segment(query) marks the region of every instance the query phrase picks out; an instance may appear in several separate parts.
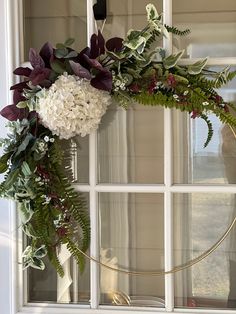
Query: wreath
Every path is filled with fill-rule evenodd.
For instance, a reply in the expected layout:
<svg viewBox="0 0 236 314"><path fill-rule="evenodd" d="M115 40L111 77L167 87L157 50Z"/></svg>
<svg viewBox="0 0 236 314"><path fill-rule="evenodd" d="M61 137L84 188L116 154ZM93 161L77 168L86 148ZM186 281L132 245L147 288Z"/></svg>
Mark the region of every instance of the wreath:
<svg viewBox="0 0 236 314"><path fill-rule="evenodd" d="M70 156L66 156L61 143L62 138L68 140L78 135L84 136L96 130L112 99L125 108L131 103L137 102L144 105L161 106L168 108L175 108L189 113L192 119L202 118L209 127L204 147L211 141L213 130L208 114L215 114L221 122L227 124L232 128L236 127L235 105L224 101L216 90L236 76L236 71L230 71L229 67L218 73L207 69L207 58L188 66L177 65L184 52L180 51L175 54L167 55L166 51L160 46L153 48L161 39L171 33L181 36L187 35L189 30L181 31L176 28L165 25L153 4L148 4L146 8L147 14L147 26L141 30L130 30L125 39L115 37L105 41L100 31L91 37L90 46L78 52L71 48L74 40L70 39L53 47L47 42L38 53L35 49L30 49L29 56L31 67L19 67L13 72L22 78L21 82L12 86L14 103L3 108L0 114L8 120L9 134L1 142L4 152L0 160L0 173L5 173L4 179L0 186L0 196L16 200L22 228L27 237L28 245L23 253L23 268L32 267L43 270L45 266L43 259L46 254L60 276L64 275L63 268L58 258L58 250L63 243L77 261L82 272L84 265L84 254L90 245L90 222L85 200L82 195L73 189L71 182Z"/></svg>

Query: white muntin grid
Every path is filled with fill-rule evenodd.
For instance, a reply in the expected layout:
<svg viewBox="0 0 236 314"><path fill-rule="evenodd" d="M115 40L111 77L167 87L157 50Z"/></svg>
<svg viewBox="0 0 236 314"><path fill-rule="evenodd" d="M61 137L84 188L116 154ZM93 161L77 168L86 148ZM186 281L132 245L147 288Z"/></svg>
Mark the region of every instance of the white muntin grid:
<svg viewBox="0 0 236 314"><path fill-rule="evenodd" d="M98 210L98 193L104 192L131 193L164 193L164 224L165 264L165 270L167 271L173 268L173 212L172 199L173 193L192 193L196 192L207 193L213 192L220 193L236 193L236 186L232 185L216 185L212 186L208 185L172 185L172 179L173 175L172 168L172 118L170 109L165 109L164 114L164 185L116 184L97 184L97 131L90 135L89 142L89 185L75 185L79 192L89 192L90 196L91 232L91 238L90 255L99 260L99 242L98 238L99 233L98 220L99 215ZM99 290L99 267L96 263L91 262L90 286L91 292L91 309L98 309L100 308L109 310L115 308L110 306L99 306L100 291ZM170 312L174 312L174 281L173 274L165 275L165 311ZM164 23L172 26L172 0L163 0L163 13ZM94 24L93 13L90 8L93 2L92 0L87 1L88 7L87 21L88 25L88 40L95 29L93 27ZM236 58L215 58L209 60L208 65L219 65L236 64ZM172 38L170 35L169 38L164 38L163 44L168 54L172 52ZM183 59L180 63L184 65L197 61L192 59ZM201 310L194 310L197 312L204 312Z"/></svg>
<svg viewBox="0 0 236 314"><path fill-rule="evenodd" d="M165 108L164 119L164 185L159 184L155 185L151 184L144 185L136 184L97 184L97 131L90 135L89 142L89 185L74 185L77 190L83 192L89 192L90 196L91 236L90 255L98 259L100 251L98 237L99 232L98 219L98 192L155 193L164 193L164 232L165 254L165 271L170 270L173 266L173 229L172 222L173 216L172 197L173 193L229 193L236 194L236 185L189 185L172 185L172 123L171 110ZM27 313L31 314L36 313L47 314L52 313L56 314L89 313L94 313L94 309L100 313L114 314L118 312L124 314L131 311L153 313L173 312L180 313L226 313L230 314L236 312L229 310L179 309L174 309L174 284L173 275L165 275L165 309L141 308L103 306L99 306L100 291L99 290L99 267L96 263L90 262L90 284L91 294L90 299L91 301L90 306L51 304L27 304L27 275L22 276L22 272L18 270L18 277L13 280L14 287L12 295L13 313ZM9 21L9 41L12 45L9 49L11 56L12 63L20 63L16 61L17 55L16 51L19 51L18 57L21 58L21 63L27 60L22 60L23 52L23 23L22 0L9 0L9 6L11 3L11 9L8 13ZM94 30L94 21L92 7L95 1L91 0L87 0L87 35L88 41ZM171 25L172 21L172 0L163 0L163 14L165 23ZM208 63L210 65L236 65L236 58L211 58ZM164 39L164 47L170 54L172 50L172 38ZM195 59L183 59L179 63L185 65L196 61ZM20 255L22 238L19 234L17 249ZM15 230L16 224L15 219L11 230ZM12 267L14 270L16 257L14 259ZM20 21L16 28L16 19ZM20 288L24 285L24 289Z"/></svg>

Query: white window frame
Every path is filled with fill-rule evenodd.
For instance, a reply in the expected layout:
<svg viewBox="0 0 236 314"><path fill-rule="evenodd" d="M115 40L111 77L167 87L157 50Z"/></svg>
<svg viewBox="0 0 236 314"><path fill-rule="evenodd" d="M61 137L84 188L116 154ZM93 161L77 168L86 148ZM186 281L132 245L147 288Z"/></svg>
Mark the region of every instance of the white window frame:
<svg viewBox="0 0 236 314"><path fill-rule="evenodd" d="M7 252L4 256L1 271L0 294L1 313L6 314L32 314L36 313L45 314L79 314L102 313L113 314L117 313L126 314L130 312L155 313L199 313L206 314L213 313L220 314L224 313L231 314L236 313L235 310L186 309L174 309L174 282L172 274L165 276L165 296L166 308L142 308L111 306L99 306L99 266L91 261L91 306L81 305L68 305L41 303L27 303L27 289L23 284L23 276L21 268L17 261L20 260L16 252L20 255L22 238L21 233L17 231L17 221L15 205L11 202L1 201L1 205L7 207L7 214L3 215L1 207L0 216L0 240L3 241L4 237L9 238L5 241L8 245ZM98 228L98 214L97 197L99 192L149 193L163 193L165 210L164 218L165 270L170 270L173 266L173 208L172 199L173 193L192 193L196 192L205 193L236 193L236 185L195 185L187 184L173 185L172 178L172 123L171 110L165 108L164 117L164 184L137 185L133 184L97 184L96 168L97 163L96 146L96 132L90 135L89 146L89 168L90 172L89 179L89 185L76 185L77 190L90 193L91 241L90 252L95 258L99 258L99 244L97 240ZM0 41L3 45L3 52L0 56L1 68L0 78L1 92L1 102L10 103L9 87L15 80L12 75L12 70L23 62L23 27L22 0L0 0L0 24L1 28ZM87 20L88 40L94 29L93 14L92 10L93 0L87 0ZM171 25L172 19L172 0L163 0L164 22ZM236 58L210 58L208 65L236 65ZM168 53L172 52L172 43L171 39L164 39L164 46ZM180 64L187 65L195 60L183 59ZM4 126L1 119L0 131L5 132Z"/></svg>

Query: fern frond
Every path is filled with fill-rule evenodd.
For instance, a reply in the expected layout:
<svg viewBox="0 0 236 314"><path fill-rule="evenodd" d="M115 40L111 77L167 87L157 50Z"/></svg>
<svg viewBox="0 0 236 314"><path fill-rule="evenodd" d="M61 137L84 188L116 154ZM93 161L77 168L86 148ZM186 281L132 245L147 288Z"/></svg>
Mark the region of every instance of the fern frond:
<svg viewBox="0 0 236 314"><path fill-rule="evenodd" d="M153 43L156 41L157 41L157 40L160 35L160 34L155 28L152 32L152 36L147 40L145 47L145 51L148 51Z"/></svg>
<svg viewBox="0 0 236 314"><path fill-rule="evenodd" d="M236 126L236 117L231 115L229 112L225 112L224 110L219 108L220 109L215 109L214 111L215 115L219 118L222 123L227 124L233 127L234 129Z"/></svg>
<svg viewBox="0 0 236 314"><path fill-rule="evenodd" d="M48 257L51 263L56 270L60 277L63 277L64 275L64 271L62 266L57 256L55 249L48 249Z"/></svg>
<svg viewBox="0 0 236 314"><path fill-rule="evenodd" d="M201 114L200 117L201 118L206 122L208 129L208 133L207 138L204 144L204 148L206 148L211 140L213 136L213 128L212 124L207 115L203 114Z"/></svg>
<svg viewBox="0 0 236 314"><path fill-rule="evenodd" d="M191 30L190 32L190 29L180 30L177 28L173 26L170 26L165 24L164 26L166 27L167 31L175 35L181 36L185 36L189 34L190 34Z"/></svg>
<svg viewBox="0 0 236 314"><path fill-rule="evenodd" d="M74 242L69 238L66 239L67 247L67 248L72 255L74 257L78 264L81 272L83 272L83 271L85 267L85 257L78 248Z"/></svg>

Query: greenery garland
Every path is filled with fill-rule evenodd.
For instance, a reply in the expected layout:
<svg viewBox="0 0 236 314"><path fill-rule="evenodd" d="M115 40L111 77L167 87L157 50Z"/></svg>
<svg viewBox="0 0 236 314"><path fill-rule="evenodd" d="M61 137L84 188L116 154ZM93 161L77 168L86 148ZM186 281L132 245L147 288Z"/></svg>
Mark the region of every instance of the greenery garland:
<svg viewBox="0 0 236 314"><path fill-rule="evenodd" d="M61 145L61 139L69 139L78 134L85 136L97 128L103 115L111 101L111 97L115 98L119 104L126 108L135 101L145 105L160 106L167 108L175 108L189 113L193 119L202 118L208 126L208 134L204 146L208 145L214 133L208 114L213 113L224 123L236 128L235 106L223 100L216 90L236 76L236 71L230 71L228 67L219 73L206 69L207 58L188 66L181 66L177 63L183 55L183 51L168 56L162 47L151 48L170 33L182 36L187 35L189 30L182 31L164 24L154 5L150 4L146 6L147 14L147 26L141 30L130 30L125 39L114 37L105 42L101 32L92 35L90 46L78 53L70 47L74 41L69 38L64 44L57 44L55 49L47 42L38 54L34 49L30 49L29 59L32 67L19 67L13 72L24 79L12 87L14 103L2 109L1 115L10 121L8 125L10 132L1 142L4 152L0 160L0 173L6 173L0 188L1 196L17 200L23 232L28 236L28 245L23 254L24 268L31 266L38 269L44 269L43 258L47 255L59 274L63 276L63 269L58 259L58 251L61 244L66 244L68 249L77 260L81 270L83 270L84 258L80 251L86 252L90 242L90 223L85 201L82 195L75 191L71 185L70 176L71 168L67 159L67 166L62 167L67 158Z"/></svg>

